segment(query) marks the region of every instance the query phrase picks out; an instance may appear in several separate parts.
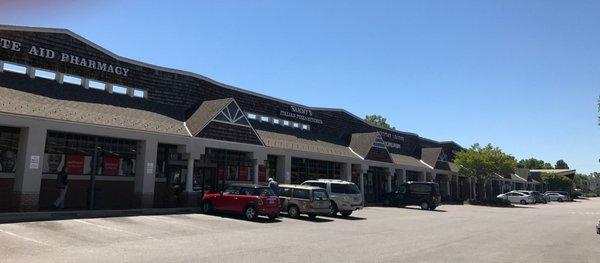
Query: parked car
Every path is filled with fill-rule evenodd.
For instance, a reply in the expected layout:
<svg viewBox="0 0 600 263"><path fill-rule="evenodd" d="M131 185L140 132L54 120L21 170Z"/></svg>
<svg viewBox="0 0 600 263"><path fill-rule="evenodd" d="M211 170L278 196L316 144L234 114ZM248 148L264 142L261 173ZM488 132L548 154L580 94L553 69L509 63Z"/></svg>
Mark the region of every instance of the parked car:
<svg viewBox="0 0 600 263"><path fill-rule="evenodd" d="M211 213L214 211L220 211L234 213L243 214L246 219L251 220L255 220L259 215L268 216L272 221L280 214L280 207L278 198L269 187L254 185L246 185L240 184L238 185L231 185L225 188L225 190L219 193L208 193L203 196L202 201L202 208L205 213Z"/></svg>
<svg viewBox="0 0 600 263"><path fill-rule="evenodd" d="M427 182L407 182L401 184L398 188L389 193L386 193L383 198L385 206L400 206L415 205L419 206L424 210L433 210L440 205L441 199L439 191L439 187L437 183Z"/></svg>
<svg viewBox="0 0 600 263"><path fill-rule="evenodd" d="M345 217L350 216L354 211L362 209L364 207L363 196L356 184L347 181L331 179L320 179L318 180L309 180L302 183L302 185L309 185L319 187L325 189L329 196L331 202L330 215L334 215L338 213Z"/></svg>
<svg viewBox="0 0 600 263"><path fill-rule="evenodd" d="M572 201L571 195L568 192L564 191L546 191L545 194L554 193L556 193L564 196L563 199L563 201Z"/></svg>
<svg viewBox="0 0 600 263"><path fill-rule="evenodd" d="M279 196L281 211L285 211L291 218L297 218L302 214L306 214L312 219L319 215L328 215L331 210L331 202L326 190L320 187L305 185L279 185Z"/></svg>
<svg viewBox="0 0 600 263"><path fill-rule="evenodd" d="M509 200L512 203L528 204L532 204L535 203L535 198L532 196L524 193L518 192L506 192L508 193L501 194L497 196L497 198Z"/></svg>
<svg viewBox="0 0 600 263"><path fill-rule="evenodd" d="M567 196L554 192L548 192L543 195L547 196L551 201L556 201L561 202L569 200Z"/></svg>
<svg viewBox="0 0 600 263"><path fill-rule="evenodd" d="M520 190L515 192L518 192L533 196L534 198L534 203L542 203L546 204L548 201L548 200L544 195L537 191L530 191L529 191Z"/></svg>
<svg viewBox="0 0 600 263"><path fill-rule="evenodd" d="M596 227L597 233L598 234L600 235L600 222L599 222Z"/></svg>

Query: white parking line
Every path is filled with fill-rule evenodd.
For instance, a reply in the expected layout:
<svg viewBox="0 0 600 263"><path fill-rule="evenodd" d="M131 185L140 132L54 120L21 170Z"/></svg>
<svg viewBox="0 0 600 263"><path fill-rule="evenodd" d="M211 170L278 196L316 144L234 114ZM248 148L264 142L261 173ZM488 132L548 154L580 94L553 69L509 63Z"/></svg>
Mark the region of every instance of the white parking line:
<svg viewBox="0 0 600 263"><path fill-rule="evenodd" d="M120 232L132 235L139 237L149 238L150 239L154 239L153 237L147 236L132 232L116 228L106 226L99 224L89 222L82 220L77 219L73 221L79 222L85 224L92 225L101 228L118 232Z"/></svg>
<svg viewBox="0 0 600 263"><path fill-rule="evenodd" d="M49 247L53 247L53 246L47 243L29 238L27 237L21 236L12 232L0 229L0 232L12 236L28 241L39 244L45 246Z"/></svg>

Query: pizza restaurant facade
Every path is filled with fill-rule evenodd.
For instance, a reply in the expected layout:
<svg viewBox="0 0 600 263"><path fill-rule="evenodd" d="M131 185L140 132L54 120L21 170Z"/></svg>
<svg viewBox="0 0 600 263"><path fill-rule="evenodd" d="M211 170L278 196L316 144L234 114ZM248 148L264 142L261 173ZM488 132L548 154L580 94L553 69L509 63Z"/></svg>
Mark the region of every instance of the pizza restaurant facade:
<svg viewBox="0 0 600 263"><path fill-rule="evenodd" d="M362 189L367 202L378 203L382 194L405 181L434 181L439 183L442 194L449 199L463 199L471 196L469 182L459 174L451 158L461 147L455 143L430 140L411 133L382 129L368 124L345 110L308 107L225 85L197 74L150 65L118 56L67 30L8 26L0 26L0 211L30 211L50 209L58 193L55 174L67 165L69 181L65 207L69 209L98 209L195 206L203 193L217 191L232 182L265 183L270 176L281 183L301 183L307 179L329 178L353 181Z"/></svg>

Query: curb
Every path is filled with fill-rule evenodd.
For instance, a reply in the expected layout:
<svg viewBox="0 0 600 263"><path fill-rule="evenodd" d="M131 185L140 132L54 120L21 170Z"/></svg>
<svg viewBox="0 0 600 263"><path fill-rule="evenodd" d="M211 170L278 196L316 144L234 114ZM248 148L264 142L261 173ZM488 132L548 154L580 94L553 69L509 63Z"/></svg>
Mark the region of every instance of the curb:
<svg viewBox="0 0 600 263"><path fill-rule="evenodd" d="M130 216L153 215L172 214L193 213L197 213L201 211L201 208L191 207L185 208L166 208L136 209L114 210L85 210L63 211L50 211L34 212L12 213L0 213L0 224L27 222L41 221L64 220L71 219L92 218L115 217Z"/></svg>

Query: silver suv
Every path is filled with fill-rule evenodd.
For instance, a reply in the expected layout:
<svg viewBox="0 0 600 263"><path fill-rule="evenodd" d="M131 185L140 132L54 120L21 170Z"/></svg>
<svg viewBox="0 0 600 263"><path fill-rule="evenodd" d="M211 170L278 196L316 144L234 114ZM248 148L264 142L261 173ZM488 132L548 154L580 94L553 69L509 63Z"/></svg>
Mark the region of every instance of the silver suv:
<svg viewBox="0 0 600 263"><path fill-rule="evenodd" d="M359 189L354 183L342 180L328 179L320 179L316 180L310 180L306 181L301 185L308 185L320 187L326 190L329 195L331 202L331 215L335 215L339 212L344 217L350 216L352 212L363 208L364 206L362 194Z"/></svg>

